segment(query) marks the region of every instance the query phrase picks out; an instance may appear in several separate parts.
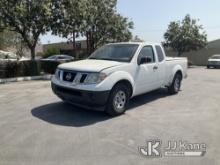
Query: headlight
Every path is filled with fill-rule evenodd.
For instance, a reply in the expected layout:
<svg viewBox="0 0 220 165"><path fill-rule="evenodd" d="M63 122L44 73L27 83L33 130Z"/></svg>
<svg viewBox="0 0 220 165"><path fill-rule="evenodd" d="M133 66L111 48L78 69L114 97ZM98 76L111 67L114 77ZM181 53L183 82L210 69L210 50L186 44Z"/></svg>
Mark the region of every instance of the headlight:
<svg viewBox="0 0 220 165"><path fill-rule="evenodd" d="M57 68L55 73L55 77L56 79L60 79L60 69Z"/></svg>
<svg viewBox="0 0 220 165"><path fill-rule="evenodd" d="M84 83L89 84L94 84L99 83L104 80L107 76L105 73L92 73L88 74L84 82Z"/></svg>

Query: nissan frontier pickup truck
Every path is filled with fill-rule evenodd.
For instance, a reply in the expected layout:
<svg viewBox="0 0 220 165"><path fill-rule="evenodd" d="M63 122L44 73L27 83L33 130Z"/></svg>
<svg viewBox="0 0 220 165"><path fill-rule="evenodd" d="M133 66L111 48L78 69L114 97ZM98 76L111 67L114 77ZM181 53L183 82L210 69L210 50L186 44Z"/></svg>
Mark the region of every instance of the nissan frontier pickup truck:
<svg viewBox="0 0 220 165"><path fill-rule="evenodd" d="M54 76L53 77L51 83L53 92L64 101L75 105L91 109L102 110L113 116L121 115L125 112L131 98L163 87L167 87L169 94L177 94L180 89L182 80L187 76L187 58L176 58L166 57L163 47L159 44L155 43L137 43L127 42L125 43L118 43L108 44L98 49L93 53L87 59L83 60L59 65Z"/></svg>

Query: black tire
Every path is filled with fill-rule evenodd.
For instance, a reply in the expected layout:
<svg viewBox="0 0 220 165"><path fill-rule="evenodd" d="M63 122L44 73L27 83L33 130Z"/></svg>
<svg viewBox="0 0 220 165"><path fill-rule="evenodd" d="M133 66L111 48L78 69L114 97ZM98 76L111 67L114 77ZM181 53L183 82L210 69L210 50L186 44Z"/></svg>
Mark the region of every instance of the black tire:
<svg viewBox="0 0 220 165"><path fill-rule="evenodd" d="M208 65L207 64L207 68L210 69L210 66Z"/></svg>
<svg viewBox="0 0 220 165"><path fill-rule="evenodd" d="M105 111L106 111L106 113L112 116L117 116L122 114L125 113L127 107L129 103L130 96L130 92L128 87L125 85L121 83L122 84L119 84L115 85L111 91L110 95L109 96ZM119 106L122 105L119 101L118 106L116 106L116 102L119 100L115 98L120 95L123 98L125 97L125 100L123 106ZM122 100L121 98L122 102L123 102L123 99Z"/></svg>
<svg viewBox="0 0 220 165"><path fill-rule="evenodd" d="M181 86L182 76L180 73L177 73L174 77L172 84L168 87L168 90L169 94L173 95L171 94L177 94L179 91Z"/></svg>

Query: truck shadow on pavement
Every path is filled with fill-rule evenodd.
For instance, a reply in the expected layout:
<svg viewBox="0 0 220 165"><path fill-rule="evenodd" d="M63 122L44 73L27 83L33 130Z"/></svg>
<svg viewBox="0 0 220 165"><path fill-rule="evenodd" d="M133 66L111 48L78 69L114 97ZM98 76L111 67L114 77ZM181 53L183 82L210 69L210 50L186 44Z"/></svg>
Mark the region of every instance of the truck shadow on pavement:
<svg viewBox="0 0 220 165"><path fill-rule="evenodd" d="M33 116L49 123L58 125L76 127L82 127L94 124L100 122L108 120L112 118L104 112L99 112L76 107L70 104L65 103L61 101L60 102L52 103L40 106L35 108L31 110L31 112ZM135 98L131 99L128 109L128 111L133 110L139 106L146 104L149 102L155 101L161 98L169 96L169 95L165 89L160 89L155 91L135 97Z"/></svg>

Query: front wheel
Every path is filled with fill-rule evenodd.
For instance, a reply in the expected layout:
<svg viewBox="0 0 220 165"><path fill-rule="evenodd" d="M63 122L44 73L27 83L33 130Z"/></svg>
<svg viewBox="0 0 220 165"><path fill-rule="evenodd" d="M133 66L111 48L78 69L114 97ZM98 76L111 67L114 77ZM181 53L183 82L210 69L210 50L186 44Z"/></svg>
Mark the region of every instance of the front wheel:
<svg viewBox="0 0 220 165"><path fill-rule="evenodd" d="M182 78L181 74L176 74L174 77L172 84L168 87L168 92L171 94L177 94L179 92L181 85Z"/></svg>
<svg viewBox="0 0 220 165"><path fill-rule="evenodd" d="M114 87L113 88L110 94L107 105L106 106L106 111L109 115L113 116L117 116L123 114L126 110L127 106L129 102L129 95L130 97L129 91L126 85L122 84L119 84Z"/></svg>

